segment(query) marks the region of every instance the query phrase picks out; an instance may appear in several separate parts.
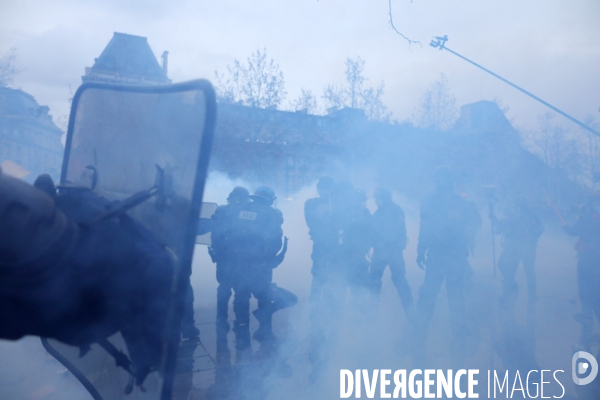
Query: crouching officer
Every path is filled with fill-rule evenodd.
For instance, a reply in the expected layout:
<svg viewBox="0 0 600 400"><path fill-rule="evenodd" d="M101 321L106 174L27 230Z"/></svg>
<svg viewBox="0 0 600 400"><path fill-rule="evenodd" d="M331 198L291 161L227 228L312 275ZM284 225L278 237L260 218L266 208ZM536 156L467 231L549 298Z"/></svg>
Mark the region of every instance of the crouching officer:
<svg viewBox="0 0 600 400"><path fill-rule="evenodd" d="M271 207L276 198L273 190L265 186L260 186L251 197L252 201L240 204L233 208L230 215L230 235L232 267L235 272L234 285L235 296L234 300L236 347L241 349L250 347L249 320L249 302L252 295L258 300L258 309L255 315L259 321L260 327L256 334L257 339L272 337L271 319L276 307L282 308L280 303L274 305L274 293L281 293L272 284L272 270L277 265L278 253L282 246L282 229L283 217L280 211ZM290 293L294 297L287 300L290 306L296 303L297 299ZM283 259L284 252L278 256Z"/></svg>
<svg viewBox="0 0 600 400"><path fill-rule="evenodd" d="M272 316L276 311L293 306L298 302L297 296L291 292L285 289L280 287L274 282L270 282L269 294L270 300L262 303L259 302L259 307L253 313L260 324L260 328L254 333L254 337L258 340L269 339L272 335ZM284 243L281 252L271 260L270 265L271 270L279 266L283 260L287 251L288 238L284 236Z"/></svg>

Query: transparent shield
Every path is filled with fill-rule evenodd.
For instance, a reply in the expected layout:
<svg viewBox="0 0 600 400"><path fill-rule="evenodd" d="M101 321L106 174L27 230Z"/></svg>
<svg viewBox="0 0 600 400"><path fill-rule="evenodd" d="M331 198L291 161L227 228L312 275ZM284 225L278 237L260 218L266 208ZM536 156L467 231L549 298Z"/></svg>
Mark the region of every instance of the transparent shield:
<svg viewBox="0 0 600 400"><path fill-rule="evenodd" d="M133 391L126 395L131 379L125 369L117 366L104 347L94 343L85 355L81 356L78 349L50 339L50 345L82 372L103 398L154 399L171 397L176 366L176 354L180 338L181 320L186 297L202 196L207 167L215 115L214 91L207 81L194 81L189 83L151 87L110 86L93 84L82 86L75 95L70 120L60 185L67 190L88 190L107 204L107 209L117 210L145 228L156 242L165 248L173 262L173 276L164 283L170 288L164 301L169 304L164 323L148 322L152 330L165 330L158 335L163 341L160 362L156 363L142 385L133 387ZM107 339L118 350L130 356L131 345L117 332Z"/></svg>

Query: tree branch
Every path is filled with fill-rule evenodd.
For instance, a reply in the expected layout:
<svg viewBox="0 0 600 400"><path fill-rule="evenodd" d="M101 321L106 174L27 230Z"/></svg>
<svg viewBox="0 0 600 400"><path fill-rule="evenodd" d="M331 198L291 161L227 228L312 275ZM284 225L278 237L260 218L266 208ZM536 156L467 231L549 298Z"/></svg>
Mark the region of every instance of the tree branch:
<svg viewBox="0 0 600 400"><path fill-rule="evenodd" d="M418 44L422 47L422 45L420 41L414 41L407 37L396 28L393 21L392 6L392 0L388 0L389 8L389 23L391 28L399 35L408 42L409 46L410 47L413 43Z"/></svg>

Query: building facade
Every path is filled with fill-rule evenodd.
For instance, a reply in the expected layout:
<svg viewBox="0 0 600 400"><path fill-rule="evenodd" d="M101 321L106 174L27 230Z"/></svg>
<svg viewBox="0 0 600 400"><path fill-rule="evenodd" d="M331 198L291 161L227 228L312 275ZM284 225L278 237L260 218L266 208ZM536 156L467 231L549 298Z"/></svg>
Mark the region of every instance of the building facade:
<svg viewBox="0 0 600 400"><path fill-rule="evenodd" d="M53 122L47 106L40 106L32 96L20 90L3 87L0 87L0 164L17 165L30 173L24 179L32 182L39 174L48 173L55 179L59 178L64 148L61 143L61 137L63 133Z"/></svg>
<svg viewBox="0 0 600 400"><path fill-rule="evenodd" d="M163 52L162 59L162 67L158 62L148 43L147 38L128 34L115 32L113 36L99 57L95 59L93 66L85 68L85 75L81 77L83 83L92 82L137 85L154 85L171 83L167 76L168 52Z"/></svg>

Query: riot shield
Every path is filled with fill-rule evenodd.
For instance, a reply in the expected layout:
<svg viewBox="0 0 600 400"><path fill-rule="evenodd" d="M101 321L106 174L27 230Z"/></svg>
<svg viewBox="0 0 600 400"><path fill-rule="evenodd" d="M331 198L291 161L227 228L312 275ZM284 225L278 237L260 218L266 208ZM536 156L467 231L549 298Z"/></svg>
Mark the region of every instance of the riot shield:
<svg viewBox="0 0 600 400"><path fill-rule="evenodd" d="M162 246L170 255L172 262L172 276L160 285L161 289L168 288L164 303L167 308L163 324L153 320L148 326L161 332L154 336L162 338L160 362L156 363L140 385L132 388L132 378L124 366L129 360L114 362L119 353L135 361L130 353L136 337L125 338L121 331L112 334L105 343L96 340L86 351L51 340L44 345L58 358L62 358L82 376L77 378L93 386L99 398L154 399L168 399L172 397L182 317L188 286L201 203L210 152L216 109L214 91L209 82L200 80L181 84L147 87L85 84L79 88L73 99L59 189L66 191L85 191L102 201L106 215L97 215L88 225L107 219L125 218ZM120 282L126 293L128 282ZM145 304L137 304L142 310Z"/></svg>

